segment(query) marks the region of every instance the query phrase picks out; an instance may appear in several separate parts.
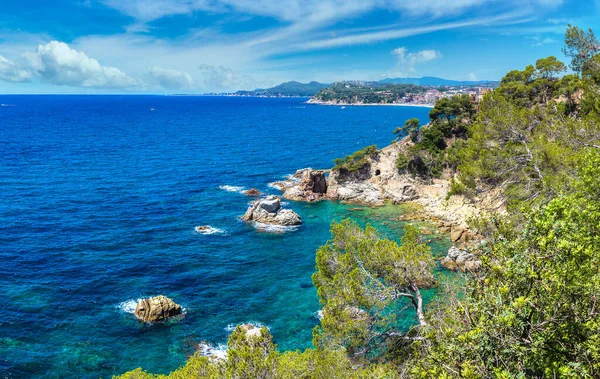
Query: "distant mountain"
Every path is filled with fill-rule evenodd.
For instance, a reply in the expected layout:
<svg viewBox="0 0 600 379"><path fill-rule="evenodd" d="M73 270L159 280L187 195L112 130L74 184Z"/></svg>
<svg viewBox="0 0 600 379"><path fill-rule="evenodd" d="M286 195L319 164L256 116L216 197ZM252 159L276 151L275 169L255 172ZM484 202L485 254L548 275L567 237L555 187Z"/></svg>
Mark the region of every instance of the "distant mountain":
<svg viewBox="0 0 600 379"><path fill-rule="evenodd" d="M379 81L380 83L397 84L412 84L424 86L475 86L479 85L495 87L499 84L499 82L486 80L482 81L462 81L450 80L436 77L432 77L412 78L406 77L408 78L387 78Z"/></svg>
<svg viewBox="0 0 600 379"><path fill-rule="evenodd" d="M329 84L320 83L312 80L310 83L302 83L295 81L289 81L273 87L265 89L258 89L251 91L237 91L234 95L241 96L253 96L276 97L288 97L292 96L303 97L311 97L323 89L329 87Z"/></svg>

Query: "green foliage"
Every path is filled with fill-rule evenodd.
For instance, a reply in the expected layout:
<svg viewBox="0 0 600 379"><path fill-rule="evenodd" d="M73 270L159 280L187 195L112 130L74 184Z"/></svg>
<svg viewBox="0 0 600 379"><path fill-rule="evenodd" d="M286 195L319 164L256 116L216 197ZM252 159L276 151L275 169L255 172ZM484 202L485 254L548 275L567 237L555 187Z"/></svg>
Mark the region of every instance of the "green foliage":
<svg viewBox="0 0 600 379"><path fill-rule="evenodd" d="M407 306L414 309L420 325L426 324L423 314L423 307L420 289L434 286L436 282L433 272L434 264L429 247L420 241L420 237L415 228L407 225L401 246L393 241L381 238L376 230L368 224L364 229L350 219L338 223L334 222L331 227L332 239L317 250L317 270L313 277L323 309L321 327L316 330L314 336L314 343L317 347L331 349L345 348L351 357L356 359L384 354L386 346L404 335L398 324L399 313Z"/></svg>
<svg viewBox="0 0 600 379"><path fill-rule="evenodd" d="M538 77L545 79L554 78L559 74L566 71L566 67L563 62L558 61L556 57L552 56L548 56L550 57L540 59L536 61L536 68Z"/></svg>
<svg viewBox="0 0 600 379"><path fill-rule="evenodd" d="M446 149L450 141L455 141L451 144L456 144L456 139L461 140L467 136L468 127L475 114L475 108L468 95L460 95L449 98L439 100L429 114L431 123L412 133L411 138L415 144L409 148L406 154L399 154L396 160L396 166L400 172L426 179L440 176L446 167L456 166L456 161L450 164L446 157ZM455 148L452 152L451 160L455 159ZM409 129L409 120L404 128Z"/></svg>
<svg viewBox="0 0 600 379"><path fill-rule="evenodd" d="M415 141L415 138L420 127L420 123L419 119L415 118L411 118L411 119L406 120L404 126L396 128L393 133L398 136L405 134L409 135L411 139L411 140Z"/></svg>
<svg viewBox="0 0 600 379"><path fill-rule="evenodd" d="M420 359L413 361L416 372L423 378L434 373L448 377L486 378L490 377L575 378L592 378L600 376L600 310L596 304L600 295L600 256L597 252L600 244L600 154L597 149L584 155L579 170L579 178L573 185L573 191L568 195L556 197L539 210L530 213L528 223L520 234L510 230L497 236L494 243L484 250L488 268L478 280L469 281L465 290L466 296L457 297L455 293L447 293L429 315L431 322L426 334L432 343L430 351L420 352Z"/></svg>
<svg viewBox="0 0 600 379"><path fill-rule="evenodd" d="M350 172L354 172L360 170L368 164L368 158L374 156L378 153L377 145L370 145L349 155L344 158L337 158L333 161L335 165L333 169L338 171L343 170Z"/></svg>
<svg viewBox="0 0 600 379"><path fill-rule="evenodd" d="M593 31L589 28L587 32L576 26L569 25L565 34L565 47L563 48L563 52L566 56L571 58L571 68L576 72L582 72L586 62L600 51L600 44L596 38Z"/></svg>
<svg viewBox="0 0 600 379"><path fill-rule="evenodd" d="M567 67L554 56L551 56L537 60L535 67L531 65L527 66L524 71L514 70L510 71L502 80L500 85L496 92L500 94L517 106L522 107L530 107L540 104L544 104L559 94L563 85L557 75L565 71ZM572 78L568 78L564 86L572 85Z"/></svg>

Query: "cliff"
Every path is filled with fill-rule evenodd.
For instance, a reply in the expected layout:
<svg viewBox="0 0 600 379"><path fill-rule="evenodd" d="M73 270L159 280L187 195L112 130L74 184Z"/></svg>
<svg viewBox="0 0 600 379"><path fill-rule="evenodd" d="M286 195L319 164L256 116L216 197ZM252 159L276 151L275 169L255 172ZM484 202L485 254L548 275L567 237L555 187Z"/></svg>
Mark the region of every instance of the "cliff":
<svg viewBox="0 0 600 379"><path fill-rule="evenodd" d="M447 173L444 179L436 179L425 181L399 172L395 163L399 153L403 153L414 143L407 137L384 148L365 158L365 163L359 168L351 171L342 167L326 170L314 170L310 168L299 170L288 180L276 183L276 187L283 191L283 198L298 201L306 201L335 200L344 202L378 206L390 202L395 204L408 203L417 204L420 210L411 216L417 218L425 218L435 220L441 228L450 228L446 231L458 228L466 229L468 219L486 212L504 212L504 201L499 190L484 191L482 195L469 199L459 195L449 196L451 174Z"/></svg>

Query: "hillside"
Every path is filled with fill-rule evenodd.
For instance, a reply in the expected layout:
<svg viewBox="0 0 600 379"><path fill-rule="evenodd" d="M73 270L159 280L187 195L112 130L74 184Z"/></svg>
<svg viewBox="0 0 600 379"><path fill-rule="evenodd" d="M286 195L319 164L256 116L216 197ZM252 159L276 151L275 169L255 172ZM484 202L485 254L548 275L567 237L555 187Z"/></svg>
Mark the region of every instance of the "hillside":
<svg viewBox="0 0 600 379"><path fill-rule="evenodd" d="M336 104L390 104L403 102L406 97L415 94L421 94L426 92L426 87L418 86L411 84L386 84L375 82L337 82L315 94L310 102L313 103Z"/></svg>
<svg viewBox="0 0 600 379"><path fill-rule="evenodd" d="M302 83L295 81L289 81L267 89L258 89L250 91L242 90L236 92L235 96L249 96L272 97L311 97L324 88L328 87L330 85L313 81L306 83Z"/></svg>

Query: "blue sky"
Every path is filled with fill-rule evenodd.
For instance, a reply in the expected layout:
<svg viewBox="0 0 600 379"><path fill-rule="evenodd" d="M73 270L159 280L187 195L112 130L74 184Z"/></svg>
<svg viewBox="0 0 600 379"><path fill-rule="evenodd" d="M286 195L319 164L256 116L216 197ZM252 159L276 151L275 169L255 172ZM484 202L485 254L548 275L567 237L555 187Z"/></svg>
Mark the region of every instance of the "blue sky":
<svg viewBox="0 0 600 379"><path fill-rule="evenodd" d="M542 56L554 55L566 61L561 52L564 31L568 23L600 30L600 0L262 0L30 0L26 1L2 1L0 5L0 93L198 93L267 87L289 80L330 82L340 80L377 80L387 77L410 77L433 76L462 80L500 79L508 70L524 67Z"/></svg>

